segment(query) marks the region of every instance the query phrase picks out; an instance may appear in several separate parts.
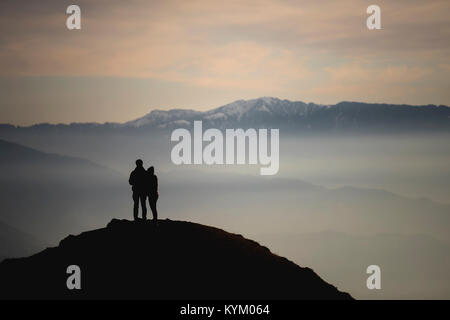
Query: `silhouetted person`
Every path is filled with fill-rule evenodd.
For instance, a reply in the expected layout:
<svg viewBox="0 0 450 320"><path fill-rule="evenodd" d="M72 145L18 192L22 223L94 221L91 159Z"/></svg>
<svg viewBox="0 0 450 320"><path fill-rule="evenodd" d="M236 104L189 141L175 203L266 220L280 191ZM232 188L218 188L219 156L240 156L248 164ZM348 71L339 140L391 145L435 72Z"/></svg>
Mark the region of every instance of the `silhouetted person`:
<svg viewBox="0 0 450 320"><path fill-rule="evenodd" d="M142 219L146 220L147 211L146 204L146 195L147 197L146 187L148 174L143 166L143 161L139 158L136 162L136 167L131 173L129 179L129 183L132 187L133 194L132 195L134 203L133 214L134 220L138 220L138 216L139 200L142 208Z"/></svg>
<svg viewBox="0 0 450 320"><path fill-rule="evenodd" d="M156 203L158 199L159 196L158 191L158 181L157 177L154 173L154 167L152 166L148 168L147 173L147 195L149 200L149 204L153 215L153 220L156 224L158 218L157 215Z"/></svg>

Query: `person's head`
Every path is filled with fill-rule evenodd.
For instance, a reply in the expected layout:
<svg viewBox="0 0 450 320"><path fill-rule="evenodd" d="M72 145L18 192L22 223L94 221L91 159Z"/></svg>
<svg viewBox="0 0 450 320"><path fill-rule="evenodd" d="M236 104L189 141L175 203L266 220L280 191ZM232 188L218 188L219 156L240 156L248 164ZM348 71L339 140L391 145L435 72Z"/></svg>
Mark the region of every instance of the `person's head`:
<svg viewBox="0 0 450 320"><path fill-rule="evenodd" d="M143 167L143 161L141 159L137 159L139 160L135 160L137 161L135 162L137 167Z"/></svg>
<svg viewBox="0 0 450 320"><path fill-rule="evenodd" d="M154 167L152 166L148 168L148 172L151 174L154 174Z"/></svg>

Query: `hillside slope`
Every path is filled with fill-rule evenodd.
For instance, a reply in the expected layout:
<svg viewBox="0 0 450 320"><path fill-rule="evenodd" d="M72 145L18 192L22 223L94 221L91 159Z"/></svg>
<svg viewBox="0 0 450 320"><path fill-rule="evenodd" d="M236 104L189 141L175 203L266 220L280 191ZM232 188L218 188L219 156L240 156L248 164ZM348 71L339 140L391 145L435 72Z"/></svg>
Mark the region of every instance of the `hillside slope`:
<svg viewBox="0 0 450 320"><path fill-rule="evenodd" d="M349 294L343 293L324 281L309 268L303 268L284 258L274 255L266 248L239 235L231 234L219 229L189 222L164 220L156 227L150 222L137 223L124 220L112 220L106 228L86 232L76 236L70 236L63 240L58 247L47 249L31 257L18 259L8 259L0 264L0 298L85 298L89 299L105 298L182 299L352 299ZM66 287L67 267L74 264L81 268L82 289L70 291Z"/></svg>

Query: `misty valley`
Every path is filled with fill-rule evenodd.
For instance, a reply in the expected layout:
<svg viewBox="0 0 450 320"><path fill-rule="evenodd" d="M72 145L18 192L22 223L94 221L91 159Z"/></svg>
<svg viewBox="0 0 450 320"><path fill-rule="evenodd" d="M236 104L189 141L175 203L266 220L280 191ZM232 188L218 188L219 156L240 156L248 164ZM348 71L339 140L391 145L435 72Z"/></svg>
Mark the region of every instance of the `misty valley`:
<svg viewBox="0 0 450 320"><path fill-rule="evenodd" d="M270 144L268 138L268 129L259 129L258 132L252 128L246 130L240 129L225 129L225 140L224 135L220 130L213 128L208 129L203 133L201 121L194 121L192 139L190 131L183 128L175 129L171 135L171 141L179 142L173 146L171 153L171 159L174 164L179 165L183 164L212 165L231 165L236 164L245 165L247 160L250 165L260 164L268 167L263 167L259 170L261 175L273 175L277 173L279 168L279 133L278 129L270 129ZM202 145L206 142L206 146Z"/></svg>

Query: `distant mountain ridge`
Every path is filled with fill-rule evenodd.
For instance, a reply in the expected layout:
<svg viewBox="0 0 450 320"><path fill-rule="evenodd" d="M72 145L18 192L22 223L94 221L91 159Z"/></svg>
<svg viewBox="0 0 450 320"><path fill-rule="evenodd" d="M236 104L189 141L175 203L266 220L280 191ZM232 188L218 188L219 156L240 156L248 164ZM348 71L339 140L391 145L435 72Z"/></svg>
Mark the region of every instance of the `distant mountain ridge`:
<svg viewBox="0 0 450 320"><path fill-rule="evenodd" d="M377 129L381 128L398 129L439 129L450 130L450 107L446 106L426 105L420 106L350 102L341 102L334 105L325 105L295 101L283 100L271 97L263 97L258 99L246 100L238 100L229 104L207 111L200 111L185 109L154 110L140 118L123 123L73 123L68 125L60 124L39 124L28 127L17 127L9 125L0 125L0 131L15 128L44 129L71 129L75 130L84 129L102 130L121 129L127 130L140 129L172 129L178 127L191 127L194 120L202 120L205 127L227 128L242 127L283 127L296 130L332 130Z"/></svg>
<svg viewBox="0 0 450 320"><path fill-rule="evenodd" d="M185 110L175 109L166 111L160 110L155 110L140 118L123 124L123 126L143 127L147 126L160 128L191 127L193 120L201 120L206 127L230 128L235 127L286 127L294 129L317 129L321 130L338 129L350 129L397 126L402 127L418 126L425 128L450 128L450 108L445 106L420 106L377 104L372 104L353 102L341 102L335 105L322 105L297 101L281 100L277 98L266 97L252 100L240 100L212 110L203 112L192 110Z"/></svg>
<svg viewBox="0 0 450 320"><path fill-rule="evenodd" d="M353 298L347 293L341 292L320 278L315 272L308 268L303 268L286 259L271 253L269 249L239 235L229 233L219 229L189 222L161 220L156 228L151 221L137 223L124 220L112 220L106 228L85 232L77 236L70 236L61 241L58 247L47 249L31 257L18 259L8 259L0 264L0 298L79 299L244 299L323 299L348 300ZM78 265L81 270L81 290L68 290L66 286L67 275L66 270L69 265Z"/></svg>

